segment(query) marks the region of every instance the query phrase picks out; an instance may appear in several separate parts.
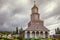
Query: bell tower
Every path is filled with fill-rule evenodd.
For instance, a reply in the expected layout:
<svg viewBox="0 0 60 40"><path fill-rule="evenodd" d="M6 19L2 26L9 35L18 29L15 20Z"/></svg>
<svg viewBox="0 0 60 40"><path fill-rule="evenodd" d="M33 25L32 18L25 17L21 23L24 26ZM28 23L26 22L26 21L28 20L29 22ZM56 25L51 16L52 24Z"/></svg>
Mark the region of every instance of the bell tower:
<svg viewBox="0 0 60 40"><path fill-rule="evenodd" d="M38 13L38 7L36 5L36 1L34 1L34 4L32 8L32 13Z"/></svg>
<svg viewBox="0 0 60 40"><path fill-rule="evenodd" d="M38 11L38 8L36 4L36 1L34 1L34 4L32 8L31 9L31 14L32 12L31 16L30 20L31 19L29 23L28 22L28 27L35 27L39 25L40 26L44 25L43 24L43 22L44 21L40 20L39 16L40 18L40 15Z"/></svg>
<svg viewBox="0 0 60 40"><path fill-rule="evenodd" d="M34 4L31 10L32 12L31 17L31 21L38 21L39 19L38 7L36 5L36 1L34 1Z"/></svg>

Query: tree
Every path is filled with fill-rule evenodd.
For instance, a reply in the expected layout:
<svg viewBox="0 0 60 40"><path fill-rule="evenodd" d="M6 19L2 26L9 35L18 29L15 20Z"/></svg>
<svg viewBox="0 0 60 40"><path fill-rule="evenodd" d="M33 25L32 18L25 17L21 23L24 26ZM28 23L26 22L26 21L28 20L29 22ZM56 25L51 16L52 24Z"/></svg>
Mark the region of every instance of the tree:
<svg viewBox="0 0 60 40"><path fill-rule="evenodd" d="M24 32L23 28L20 28L19 33L21 38L22 37L24 36Z"/></svg>
<svg viewBox="0 0 60 40"><path fill-rule="evenodd" d="M22 26L19 31L19 34L22 34L23 30Z"/></svg>
<svg viewBox="0 0 60 40"><path fill-rule="evenodd" d="M16 33L14 30L12 34L15 35Z"/></svg>
<svg viewBox="0 0 60 40"><path fill-rule="evenodd" d="M55 28L55 33L58 34L60 34L60 29L58 27L56 30Z"/></svg>
<svg viewBox="0 0 60 40"><path fill-rule="evenodd" d="M21 27L19 31L20 37L17 39L21 40L25 40L23 36L23 31L24 31L22 27Z"/></svg>
<svg viewBox="0 0 60 40"><path fill-rule="evenodd" d="M18 34L18 27L16 27L16 34Z"/></svg>

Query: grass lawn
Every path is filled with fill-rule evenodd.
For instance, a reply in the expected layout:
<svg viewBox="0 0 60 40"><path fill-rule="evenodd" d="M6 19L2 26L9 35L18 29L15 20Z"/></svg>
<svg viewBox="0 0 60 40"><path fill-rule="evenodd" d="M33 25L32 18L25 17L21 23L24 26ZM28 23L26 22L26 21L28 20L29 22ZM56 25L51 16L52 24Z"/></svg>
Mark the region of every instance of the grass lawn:
<svg viewBox="0 0 60 40"><path fill-rule="evenodd" d="M53 38L48 38L44 39L40 38L36 39L32 38L27 38L29 39L21 39L24 40L53 40ZM20 40L16 38L14 39L3 38L1 39L0 40Z"/></svg>
<svg viewBox="0 0 60 40"><path fill-rule="evenodd" d="M7 39L0 39L1 40L20 40L18 39L9 39L5 38Z"/></svg>

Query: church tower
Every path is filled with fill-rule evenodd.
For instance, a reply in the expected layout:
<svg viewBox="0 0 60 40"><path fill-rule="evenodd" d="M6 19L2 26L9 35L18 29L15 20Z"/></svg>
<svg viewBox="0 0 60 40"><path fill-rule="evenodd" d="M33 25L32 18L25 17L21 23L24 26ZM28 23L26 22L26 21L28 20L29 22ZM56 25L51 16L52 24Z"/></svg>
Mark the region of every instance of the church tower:
<svg viewBox="0 0 60 40"><path fill-rule="evenodd" d="M31 21L38 21L39 19L38 7L37 8L36 4L34 0L34 5L31 10L32 10L31 13L32 11L31 17Z"/></svg>
<svg viewBox="0 0 60 40"><path fill-rule="evenodd" d="M38 13L38 8L35 2L37 1L34 1L34 4L32 8L31 9L31 18L29 19L31 19L28 24L28 27L25 31L25 38L39 38L39 37L43 38L47 38L49 33L48 32L49 30L44 26L44 22L39 18L40 16L39 11Z"/></svg>
<svg viewBox="0 0 60 40"><path fill-rule="evenodd" d="M37 24L41 26L44 25L42 20L40 20L40 15L38 11L38 8L36 4L36 1L34 1L34 4L32 8L31 7L31 11L32 15L31 13L31 19L29 23L28 22L28 27L31 27L36 25L37 27ZM34 25L33 26L33 24L34 24Z"/></svg>

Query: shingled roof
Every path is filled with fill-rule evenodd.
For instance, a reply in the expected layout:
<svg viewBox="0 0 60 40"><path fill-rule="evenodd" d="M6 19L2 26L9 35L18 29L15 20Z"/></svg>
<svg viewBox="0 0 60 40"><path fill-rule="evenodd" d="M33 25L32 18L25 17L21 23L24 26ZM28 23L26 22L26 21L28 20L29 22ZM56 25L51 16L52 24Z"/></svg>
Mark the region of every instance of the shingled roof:
<svg viewBox="0 0 60 40"><path fill-rule="evenodd" d="M46 27L42 26L38 27L36 26L34 27L29 27L24 31L49 31Z"/></svg>

